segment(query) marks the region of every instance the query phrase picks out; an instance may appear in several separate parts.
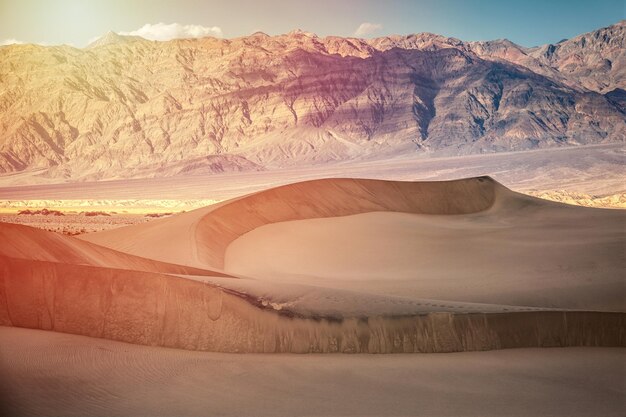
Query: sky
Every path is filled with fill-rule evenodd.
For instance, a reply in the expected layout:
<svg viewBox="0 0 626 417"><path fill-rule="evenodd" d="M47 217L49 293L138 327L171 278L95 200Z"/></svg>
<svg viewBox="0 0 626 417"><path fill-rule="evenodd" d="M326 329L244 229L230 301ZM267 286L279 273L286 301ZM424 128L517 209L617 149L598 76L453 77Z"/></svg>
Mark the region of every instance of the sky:
<svg viewBox="0 0 626 417"><path fill-rule="evenodd" d="M626 0L335 0L53 0L0 0L0 44L14 43L69 44L80 48L108 31L138 35L153 39L164 40L179 37L193 37L212 36L230 38L248 35L258 31L273 35L300 29L324 36L328 35L369 37L426 32L455 37L468 41L506 38L523 46L533 46L560 41L626 19Z"/></svg>

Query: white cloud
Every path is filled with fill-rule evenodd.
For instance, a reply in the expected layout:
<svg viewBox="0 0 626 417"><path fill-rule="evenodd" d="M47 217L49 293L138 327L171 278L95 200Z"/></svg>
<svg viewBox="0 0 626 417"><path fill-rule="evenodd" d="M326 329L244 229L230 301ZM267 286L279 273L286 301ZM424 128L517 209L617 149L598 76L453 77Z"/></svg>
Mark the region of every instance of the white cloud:
<svg viewBox="0 0 626 417"><path fill-rule="evenodd" d="M0 42L0 46L10 45L17 44L21 44L25 43L12 38L10 39L6 39Z"/></svg>
<svg viewBox="0 0 626 417"><path fill-rule="evenodd" d="M355 36L359 37L371 34L380 30L383 28L382 24L376 23L364 22L358 27L354 33Z"/></svg>
<svg viewBox="0 0 626 417"><path fill-rule="evenodd" d="M147 24L136 30L128 32L119 32L120 35L124 35L139 36L150 40L165 41L173 39L196 38L200 38L209 36L218 37L222 37L223 35L221 28L216 26L211 27L207 27L199 25L183 25L176 23L169 24L161 23L155 24Z"/></svg>

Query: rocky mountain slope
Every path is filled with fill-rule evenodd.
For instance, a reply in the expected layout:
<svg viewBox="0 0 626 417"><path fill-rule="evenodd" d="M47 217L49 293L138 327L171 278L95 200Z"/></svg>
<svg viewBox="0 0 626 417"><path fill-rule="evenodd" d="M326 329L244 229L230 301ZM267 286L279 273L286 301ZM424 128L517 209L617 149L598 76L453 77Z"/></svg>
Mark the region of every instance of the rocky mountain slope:
<svg viewBox="0 0 626 417"><path fill-rule="evenodd" d="M425 153L451 155L623 141L626 137L625 111L626 68L624 46L626 22L621 23L553 45L525 49L506 40L487 42L466 42L427 33L371 39L320 37L300 31L273 37L260 33L237 39L208 38L159 42L109 33L83 50L64 46L15 45L0 47L0 173L41 169L44 176L91 179L259 169L360 158L378 158Z"/></svg>

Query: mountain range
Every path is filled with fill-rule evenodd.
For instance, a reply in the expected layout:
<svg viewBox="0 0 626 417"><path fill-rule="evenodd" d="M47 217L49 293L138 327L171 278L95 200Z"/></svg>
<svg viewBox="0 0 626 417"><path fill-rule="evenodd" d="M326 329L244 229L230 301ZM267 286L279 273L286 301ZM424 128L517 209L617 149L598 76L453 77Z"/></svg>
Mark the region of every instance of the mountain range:
<svg viewBox="0 0 626 417"><path fill-rule="evenodd" d="M252 170L370 158L374 159L415 155L458 155L619 142L626 140L626 20L614 25L550 45L527 48L506 40L472 42L426 33L368 39L318 36L297 30L277 37L259 33L235 39L202 38L157 42L110 32L83 49L66 46L12 45L0 47L0 174L35 170L40 176L78 180L189 174Z"/></svg>

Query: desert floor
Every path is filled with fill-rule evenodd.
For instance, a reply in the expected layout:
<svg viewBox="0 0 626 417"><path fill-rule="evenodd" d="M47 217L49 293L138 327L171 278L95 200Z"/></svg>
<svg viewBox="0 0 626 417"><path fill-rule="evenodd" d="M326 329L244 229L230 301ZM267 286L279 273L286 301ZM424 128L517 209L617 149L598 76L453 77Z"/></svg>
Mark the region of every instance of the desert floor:
<svg viewBox="0 0 626 417"><path fill-rule="evenodd" d="M445 180L487 175L515 191L521 192L566 190L570 192L601 196L623 194L626 190L623 179L626 172L624 164L624 150L622 144L611 144L468 156L443 158L406 158L338 163L307 167L265 171L143 179L114 180L97 182L65 183L47 183L45 178L40 178L31 172L0 176L0 200L83 200L87 199L98 200L188 200L207 199L221 201L284 184L319 178L342 177L384 179L403 181Z"/></svg>

